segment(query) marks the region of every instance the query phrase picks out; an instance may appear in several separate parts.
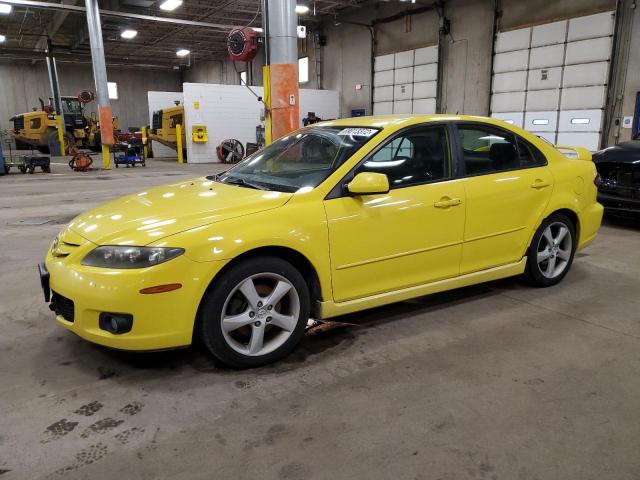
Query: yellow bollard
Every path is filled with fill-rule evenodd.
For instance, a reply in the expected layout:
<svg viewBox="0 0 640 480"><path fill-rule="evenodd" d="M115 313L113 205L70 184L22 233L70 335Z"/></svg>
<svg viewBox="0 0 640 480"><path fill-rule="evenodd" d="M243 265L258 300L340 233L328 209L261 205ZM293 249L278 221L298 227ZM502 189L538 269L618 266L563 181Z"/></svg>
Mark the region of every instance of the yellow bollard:
<svg viewBox="0 0 640 480"><path fill-rule="evenodd" d="M182 136L182 127L180 124L176 124L176 134L177 148L178 162L179 164L183 164L183 157Z"/></svg>
<svg viewBox="0 0 640 480"><path fill-rule="evenodd" d="M57 130L60 147L60 155L63 156L69 152L65 148L64 138L63 115L57 114L56 115Z"/></svg>
<svg viewBox="0 0 640 480"><path fill-rule="evenodd" d="M146 126L142 126L141 129L143 148L143 153L145 160L148 156L147 135L147 133Z"/></svg>
<svg viewBox="0 0 640 480"><path fill-rule="evenodd" d="M103 144L102 147L103 165L103 169L107 170L111 169L110 154L110 149L108 145Z"/></svg>

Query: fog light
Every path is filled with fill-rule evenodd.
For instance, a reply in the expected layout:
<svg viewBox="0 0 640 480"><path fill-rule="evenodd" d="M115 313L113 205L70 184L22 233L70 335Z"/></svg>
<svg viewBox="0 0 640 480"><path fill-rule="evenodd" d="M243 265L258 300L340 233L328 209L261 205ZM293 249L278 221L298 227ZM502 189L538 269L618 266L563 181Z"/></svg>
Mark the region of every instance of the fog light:
<svg viewBox="0 0 640 480"><path fill-rule="evenodd" d="M131 314L111 313L102 312L99 317L99 328L114 334L122 334L131 331L133 322L133 318Z"/></svg>

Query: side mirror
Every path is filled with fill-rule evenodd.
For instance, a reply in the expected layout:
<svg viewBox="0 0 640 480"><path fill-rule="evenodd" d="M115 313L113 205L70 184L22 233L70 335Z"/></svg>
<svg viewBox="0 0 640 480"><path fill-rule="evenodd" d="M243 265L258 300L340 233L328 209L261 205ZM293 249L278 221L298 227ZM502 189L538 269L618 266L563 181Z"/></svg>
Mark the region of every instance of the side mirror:
<svg viewBox="0 0 640 480"><path fill-rule="evenodd" d="M356 195L362 195L381 194L388 193L390 189L388 179L385 174L369 172L363 172L356 175L346 186L347 191L351 194Z"/></svg>

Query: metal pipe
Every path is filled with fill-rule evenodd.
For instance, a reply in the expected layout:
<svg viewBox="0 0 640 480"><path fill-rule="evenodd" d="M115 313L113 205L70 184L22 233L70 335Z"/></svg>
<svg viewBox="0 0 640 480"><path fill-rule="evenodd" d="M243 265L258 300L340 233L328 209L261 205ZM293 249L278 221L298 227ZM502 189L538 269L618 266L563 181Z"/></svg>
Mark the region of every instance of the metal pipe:
<svg viewBox="0 0 640 480"><path fill-rule="evenodd" d="M64 112L63 113L58 77L55 57L53 57L52 50L51 40L47 38L47 51L48 55L46 58L47 67L54 106L57 114L62 116Z"/></svg>
<svg viewBox="0 0 640 480"><path fill-rule="evenodd" d="M270 64L289 64L298 62L297 35L297 17L295 13L296 0L268 0L269 16L269 35L267 40L269 44L270 56Z"/></svg>
<svg viewBox="0 0 640 480"><path fill-rule="evenodd" d="M220 30L226 32L235 27L230 25L196 21L139 14L110 10L99 10L100 16L115 17L179 25L194 26ZM46 2L34 0L3 0L2 3L10 4L16 6L54 10L58 10L81 14L85 13L86 8L84 7L61 3Z"/></svg>

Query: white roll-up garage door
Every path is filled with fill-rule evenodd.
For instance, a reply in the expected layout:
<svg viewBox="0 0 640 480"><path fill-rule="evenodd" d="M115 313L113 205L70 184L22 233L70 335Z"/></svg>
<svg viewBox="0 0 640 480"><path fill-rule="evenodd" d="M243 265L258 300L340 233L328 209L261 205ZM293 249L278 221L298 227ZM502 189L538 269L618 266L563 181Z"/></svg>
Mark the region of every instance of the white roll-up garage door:
<svg viewBox="0 0 640 480"><path fill-rule="evenodd" d="M384 114L400 113L429 114L436 113L437 82L438 72L438 46L432 46L411 50L386 55L376 56L374 62L373 112L375 115Z"/></svg>
<svg viewBox="0 0 640 480"><path fill-rule="evenodd" d="M491 116L522 127L556 144L580 146L593 150L599 149L602 130L602 118L607 99L607 90L614 26L614 12L605 12L536 26L501 32L496 35L494 50L491 104Z"/></svg>

